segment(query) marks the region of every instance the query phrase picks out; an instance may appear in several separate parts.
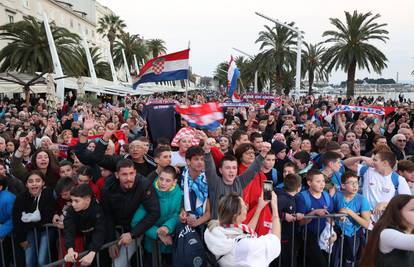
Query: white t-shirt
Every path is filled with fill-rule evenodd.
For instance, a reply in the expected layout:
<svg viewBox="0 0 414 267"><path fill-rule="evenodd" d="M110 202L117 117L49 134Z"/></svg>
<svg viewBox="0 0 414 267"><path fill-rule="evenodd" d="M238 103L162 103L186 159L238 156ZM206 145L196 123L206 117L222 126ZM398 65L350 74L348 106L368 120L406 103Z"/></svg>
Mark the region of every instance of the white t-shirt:
<svg viewBox="0 0 414 267"><path fill-rule="evenodd" d="M392 173L387 176L383 176L378 173L375 169L370 167L365 173L363 179L362 191L364 196L366 197L372 211L378 203L383 202L388 202L396 195L395 188L391 177ZM398 195L405 194L411 195L411 192L407 182L402 176L397 177L399 181L398 190ZM366 165L358 164L358 174L360 174L361 168ZM372 217L373 221L377 221L379 218Z"/></svg>
<svg viewBox="0 0 414 267"><path fill-rule="evenodd" d="M186 164L185 157L182 157L179 153L178 151L173 151L171 154L171 164L172 166L176 166L181 167L186 166Z"/></svg>

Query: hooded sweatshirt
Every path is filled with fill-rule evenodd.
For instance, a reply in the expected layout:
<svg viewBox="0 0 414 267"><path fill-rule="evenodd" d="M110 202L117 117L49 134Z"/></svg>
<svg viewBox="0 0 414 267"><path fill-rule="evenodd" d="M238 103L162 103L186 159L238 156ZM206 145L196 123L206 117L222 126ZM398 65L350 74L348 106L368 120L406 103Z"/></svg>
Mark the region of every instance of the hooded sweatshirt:
<svg viewBox="0 0 414 267"><path fill-rule="evenodd" d="M268 266L273 260L279 256L281 248L280 240L275 234L268 234L257 238L251 237L238 228L226 228L219 226L218 221L212 221L204 234L205 242L209 250L215 255L218 262L221 267L240 267Z"/></svg>

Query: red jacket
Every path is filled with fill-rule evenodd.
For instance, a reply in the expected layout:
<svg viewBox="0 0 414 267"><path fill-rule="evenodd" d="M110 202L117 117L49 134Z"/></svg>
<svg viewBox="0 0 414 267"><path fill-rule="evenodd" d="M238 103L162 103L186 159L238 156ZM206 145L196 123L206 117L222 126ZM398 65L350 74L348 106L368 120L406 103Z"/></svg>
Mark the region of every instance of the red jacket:
<svg viewBox="0 0 414 267"><path fill-rule="evenodd" d="M256 176L243 191L243 198L245 202L248 206L248 211L246 216L246 220L242 223L248 224L252 218L256 210L258 204L258 200L262 193L263 189L263 183L266 179L264 172L259 172ZM272 216L271 211L269 205L266 205L264 209L261 212L257 225L255 229L256 233L260 236L268 234L272 228ZM239 174L243 173L248 168L241 163L239 166Z"/></svg>

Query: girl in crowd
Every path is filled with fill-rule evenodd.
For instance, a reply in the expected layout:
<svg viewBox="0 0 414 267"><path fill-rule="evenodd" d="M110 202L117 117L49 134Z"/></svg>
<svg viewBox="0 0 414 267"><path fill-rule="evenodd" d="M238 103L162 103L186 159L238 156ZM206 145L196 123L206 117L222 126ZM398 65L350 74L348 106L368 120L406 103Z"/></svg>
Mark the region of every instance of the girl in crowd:
<svg viewBox="0 0 414 267"><path fill-rule="evenodd" d="M367 267L385 267L400 266L409 267L414 266L414 196L406 195L397 195L389 202L385 211L376 224L370 236L363 255L360 266Z"/></svg>
<svg viewBox="0 0 414 267"><path fill-rule="evenodd" d="M13 210L13 217L14 229L16 241L25 252L26 266L31 267L44 266L48 261L48 247L52 237L51 230L46 230L43 225L51 223L54 212L56 209L56 201L53 194L53 190L45 187L45 176L40 170L30 171L26 183L27 191L17 196Z"/></svg>

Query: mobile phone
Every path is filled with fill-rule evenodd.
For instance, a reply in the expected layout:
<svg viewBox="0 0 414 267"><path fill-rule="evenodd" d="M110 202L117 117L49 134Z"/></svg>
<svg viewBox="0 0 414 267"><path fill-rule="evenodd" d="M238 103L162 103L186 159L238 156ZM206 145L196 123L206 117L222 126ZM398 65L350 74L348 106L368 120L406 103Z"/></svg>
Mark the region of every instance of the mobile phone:
<svg viewBox="0 0 414 267"><path fill-rule="evenodd" d="M360 145L360 140L358 139L356 139L354 143L354 144L359 145Z"/></svg>
<svg viewBox="0 0 414 267"><path fill-rule="evenodd" d="M273 182L269 180L265 180L263 186L263 199L266 200L270 200L272 199L273 183Z"/></svg>

